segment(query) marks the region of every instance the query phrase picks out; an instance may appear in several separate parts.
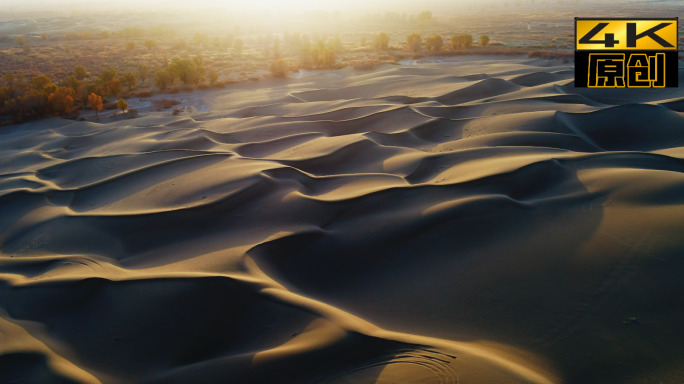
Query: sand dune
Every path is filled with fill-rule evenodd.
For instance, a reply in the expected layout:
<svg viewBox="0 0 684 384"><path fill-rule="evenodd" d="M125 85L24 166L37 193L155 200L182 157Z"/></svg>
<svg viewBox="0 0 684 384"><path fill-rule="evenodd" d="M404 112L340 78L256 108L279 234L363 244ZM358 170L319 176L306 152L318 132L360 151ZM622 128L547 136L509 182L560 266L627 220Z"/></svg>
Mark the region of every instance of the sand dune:
<svg viewBox="0 0 684 384"><path fill-rule="evenodd" d="M47 383L422 383L682 383L682 358L684 214L684 118L680 90L592 91L574 89L569 65L544 60L459 58L452 62L405 67L386 66L372 72L340 71L341 77L274 79L239 85L205 98L212 110L183 117L150 112L137 119L98 123L51 119L2 128L0 143L0 382Z"/></svg>

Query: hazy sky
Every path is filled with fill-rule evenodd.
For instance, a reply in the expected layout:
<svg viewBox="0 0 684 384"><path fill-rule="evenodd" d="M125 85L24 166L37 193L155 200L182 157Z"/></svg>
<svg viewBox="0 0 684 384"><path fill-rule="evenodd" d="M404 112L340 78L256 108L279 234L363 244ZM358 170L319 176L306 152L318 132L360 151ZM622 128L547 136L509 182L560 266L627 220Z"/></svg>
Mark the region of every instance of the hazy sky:
<svg viewBox="0 0 684 384"><path fill-rule="evenodd" d="M114 2L95 2L84 0L0 0L0 11L24 11L57 10L68 11L72 9L91 10L114 8L120 10L136 7L163 8L178 8L217 7L240 11L255 11L270 10L276 12L284 11L299 12L314 10L326 10L355 11L379 12L392 11L414 11L437 6L457 6L462 3L471 4L481 4L483 0L426 0L422 1L408 0L340 0L333 1L317 0L244 0L239 1L231 0L164 0L118 0ZM484 0L484 2L501 2L505 0Z"/></svg>

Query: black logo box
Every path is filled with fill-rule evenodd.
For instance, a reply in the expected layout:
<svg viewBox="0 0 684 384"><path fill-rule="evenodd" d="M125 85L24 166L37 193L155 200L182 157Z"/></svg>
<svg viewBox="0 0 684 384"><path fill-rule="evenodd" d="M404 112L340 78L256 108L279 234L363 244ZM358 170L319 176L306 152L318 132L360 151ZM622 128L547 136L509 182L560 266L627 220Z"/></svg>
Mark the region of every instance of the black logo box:
<svg viewBox="0 0 684 384"><path fill-rule="evenodd" d="M624 67L625 80L627 75L627 64L631 55L638 54L654 55L657 52L651 51L609 51L605 50L589 51L579 51L575 50L575 88L588 88L588 83L589 55L593 53L596 54L625 54L625 69ZM657 53L665 53L665 87L678 87L678 51L665 51Z"/></svg>

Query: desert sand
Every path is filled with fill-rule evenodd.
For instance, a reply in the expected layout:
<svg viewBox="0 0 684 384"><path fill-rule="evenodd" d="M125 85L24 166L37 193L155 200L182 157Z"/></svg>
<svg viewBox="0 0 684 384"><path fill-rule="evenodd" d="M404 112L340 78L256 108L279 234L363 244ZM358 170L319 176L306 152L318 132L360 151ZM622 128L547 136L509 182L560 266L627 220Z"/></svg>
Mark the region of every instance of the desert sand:
<svg viewBox="0 0 684 384"><path fill-rule="evenodd" d="M574 88L572 64L523 58L462 57L447 62L383 67L367 73L349 69L240 84L203 96L206 112L172 116L167 112L142 113L138 119L80 122L56 118L1 128L0 146L0 383L332 383L336 384L559 383L681 383L684 379L684 278L684 89L584 90Z"/></svg>

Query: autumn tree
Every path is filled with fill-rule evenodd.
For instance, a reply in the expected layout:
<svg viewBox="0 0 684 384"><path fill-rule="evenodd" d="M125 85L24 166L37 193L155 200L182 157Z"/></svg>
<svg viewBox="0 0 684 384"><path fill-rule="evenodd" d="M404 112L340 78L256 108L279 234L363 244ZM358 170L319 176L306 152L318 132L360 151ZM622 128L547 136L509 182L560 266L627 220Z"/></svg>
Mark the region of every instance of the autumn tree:
<svg viewBox="0 0 684 384"><path fill-rule="evenodd" d="M387 50L390 39L388 35L385 33L379 33L375 38L374 43L375 49L380 50Z"/></svg>
<svg viewBox="0 0 684 384"><path fill-rule="evenodd" d="M473 43L473 39L472 35L468 34L461 34L452 37L451 42L452 48L454 49L471 48Z"/></svg>
<svg viewBox="0 0 684 384"><path fill-rule="evenodd" d="M56 115L66 115L71 114L74 102L74 97L75 91L71 88L61 87L56 91L49 95L48 100L53 110Z"/></svg>
<svg viewBox="0 0 684 384"><path fill-rule="evenodd" d="M141 83L144 85L147 78L149 74L149 67L145 65L139 65L137 71L139 76L141 80Z"/></svg>
<svg viewBox="0 0 684 384"><path fill-rule="evenodd" d="M480 45L483 47L487 47L490 41L490 39L488 35L484 35L480 36Z"/></svg>
<svg viewBox="0 0 684 384"><path fill-rule="evenodd" d="M46 33L41 33L40 36L41 40L46 41L49 39L49 35Z"/></svg>
<svg viewBox="0 0 684 384"><path fill-rule="evenodd" d="M132 91L132 88L137 85L137 79L135 74L131 72L127 72L123 74L123 84L127 86L129 91Z"/></svg>
<svg viewBox="0 0 684 384"><path fill-rule="evenodd" d="M286 63L281 59L279 59L273 62L272 62L269 68L269 70L274 77L278 77L283 78L288 76L289 70L289 69Z"/></svg>
<svg viewBox="0 0 684 384"><path fill-rule="evenodd" d="M124 111L127 110L129 105L128 104L123 98L120 98L117 102L117 108L121 110L123 114Z"/></svg>
<svg viewBox="0 0 684 384"><path fill-rule="evenodd" d="M464 47L468 49L472 47L473 42L473 38L471 34L465 34L463 35L464 43Z"/></svg>
<svg viewBox="0 0 684 384"><path fill-rule="evenodd" d="M96 119L97 117L98 111L102 110L103 109L103 105L102 98L94 93L90 93L92 94L88 97L88 102L90 109L95 111L96 115Z"/></svg>
<svg viewBox="0 0 684 384"><path fill-rule="evenodd" d="M86 69L82 66L81 65L77 65L74 69L74 74L75 76L78 80L82 80L87 77L87 73Z"/></svg>
<svg viewBox="0 0 684 384"><path fill-rule="evenodd" d="M136 48L136 43L133 41L131 41L127 43L125 47L127 51L134 51Z"/></svg>
<svg viewBox="0 0 684 384"><path fill-rule="evenodd" d="M461 35L456 35L451 38L451 45L453 49L459 49L463 48L463 36Z"/></svg>
<svg viewBox="0 0 684 384"><path fill-rule="evenodd" d="M27 42L26 37L22 36L17 36L15 39L18 45L21 45L19 46L24 47L26 43Z"/></svg>
<svg viewBox="0 0 684 384"><path fill-rule="evenodd" d="M417 53L420 49L422 41L422 39L420 35L415 33L413 33L407 36L407 47L411 50Z"/></svg>
<svg viewBox="0 0 684 384"><path fill-rule="evenodd" d="M161 70L156 72L154 78L154 82L155 86L156 86L162 90L166 90L167 87L171 84L173 79L171 75L165 70Z"/></svg>
<svg viewBox="0 0 684 384"><path fill-rule="evenodd" d="M241 55L244 44L243 40L239 38L238 38L234 40L233 45L233 49L235 53L239 56Z"/></svg>
<svg viewBox="0 0 684 384"><path fill-rule="evenodd" d="M430 51L439 52L442 50L444 43L443 45L443 40L441 36L439 35L434 35L436 36L429 37L426 39L426 43L427 49Z"/></svg>
<svg viewBox="0 0 684 384"><path fill-rule="evenodd" d="M207 77L209 81L211 86L212 86L217 82L219 78L219 74L218 73L215 69L211 68L207 70Z"/></svg>
<svg viewBox="0 0 684 384"><path fill-rule="evenodd" d="M85 83L87 84L83 84L79 92L78 91L78 96L80 100L85 107L86 105L87 107L90 94L98 92L98 88L97 84L93 83Z"/></svg>
<svg viewBox="0 0 684 384"><path fill-rule="evenodd" d="M45 89L48 85L52 84L50 78L44 75L40 75L35 77L31 80L31 85L37 90L41 90Z"/></svg>
<svg viewBox="0 0 684 384"><path fill-rule="evenodd" d="M144 46L149 50L150 50L156 47L157 45L156 41L151 39L148 39L143 42Z"/></svg>

